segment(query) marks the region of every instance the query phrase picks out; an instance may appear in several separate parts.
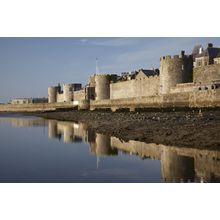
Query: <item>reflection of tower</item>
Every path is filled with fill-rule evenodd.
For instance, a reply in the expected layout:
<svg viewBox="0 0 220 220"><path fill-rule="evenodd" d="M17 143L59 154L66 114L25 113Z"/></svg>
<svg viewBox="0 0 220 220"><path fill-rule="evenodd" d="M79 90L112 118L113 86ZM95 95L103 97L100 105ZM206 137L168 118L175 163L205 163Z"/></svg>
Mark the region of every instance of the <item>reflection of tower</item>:
<svg viewBox="0 0 220 220"><path fill-rule="evenodd" d="M94 141L95 142L91 141L93 142L89 142L90 146L90 152L96 154L96 142Z"/></svg>
<svg viewBox="0 0 220 220"><path fill-rule="evenodd" d="M98 155L96 158L96 167L98 170L100 162L100 157Z"/></svg>
<svg viewBox="0 0 220 220"><path fill-rule="evenodd" d="M111 153L111 149L112 151L110 143L110 136L105 135L101 134L96 134L96 148L97 164L97 170L99 167L100 161L100 157L103 156L110 155Z"/></svg>
<svg viewBox="0 0 220 220"><path fill-rule="evenodd" d="M71 124L65 124L63 128L64 136L63 135L64 141L64 143L69 143L73 142L73 126L72 128Z"/></svg>
<svg viewBox="0 0 220 220"><path fill-rule="evenodd" d="M109 155L111 152L110 141L110 137L106 135L101 134L97 134L96 137L96 155L99 156Z"/></svg>
<svg viewBox="0 0 220 220"><path fill-rule="evenodd" d="M195 177L194 166L194 158L183 156L178 155L177 153L171 150L167 147L164 147L161 158L161 167L162 177L163 181L168 182L183 182L194 181Z"/></svg>
<svg viewBox="0 0 220 220"><path fill-rule="evenodd" d="M87 132L88 126L84 123L78 123L80 124L74 123L73 126L74 132L73 130L74 135L74 139L76 140L80 140L83 141L81 140L87 141Z"/></svg>
<svg viewBox="0 0 220 220"><path fill-rule="evenodd" d="M96 155L97 157L97 169L99 166L101 157L104 156L112 155L116 155L118 154L118 150L114 148L114 149L111 147L110 136L102 134L100 134L96 133L96 134L91 135L89 143L90 143L90 151Z"/></svg>
<svg viewBox="0 0 220 220"><path fill-rule="evenodd" d="M220 162L219 158L220 154L219 151L210 151L212 152L203 151L203 153L196 154L195 159L195 169L196 173L197 181L202 182L220 182Z"/></svg>
<svg viewBox="0 0 220 220"><path fill-rule="evenodd" d="M48 137L52 139L53 138L54 138L58 137L57 122L58 121L53 120L49 120L48 123Z"/></svg>

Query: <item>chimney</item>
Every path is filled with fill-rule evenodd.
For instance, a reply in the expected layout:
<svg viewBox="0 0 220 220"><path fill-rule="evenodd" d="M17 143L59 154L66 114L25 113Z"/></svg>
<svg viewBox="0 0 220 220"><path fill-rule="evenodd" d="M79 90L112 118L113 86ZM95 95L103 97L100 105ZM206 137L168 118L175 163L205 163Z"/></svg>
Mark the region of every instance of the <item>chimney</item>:
<svg viewBox="0 0 220 220"><path fill-rule="evenodd" d="M213 44L212 43L208 43L207 48L212 48L213 46Z"/></svg>

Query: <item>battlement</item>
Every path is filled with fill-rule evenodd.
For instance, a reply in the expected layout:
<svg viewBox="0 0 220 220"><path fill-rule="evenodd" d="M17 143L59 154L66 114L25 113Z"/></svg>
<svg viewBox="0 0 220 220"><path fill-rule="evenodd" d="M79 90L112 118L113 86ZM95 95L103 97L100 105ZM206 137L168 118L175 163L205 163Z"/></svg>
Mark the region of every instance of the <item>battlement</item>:
<svg viewBox="0 0 220 220"><path fill-rule="evenodd" d="M179 55L172 55L174 56L168 55L160 57L160 61L166 61L180 59L185 59L192 58L192 55L185 55L185 51L181 51Z"/></svg>
<svg viewBox="0 0 220 220"><path fill-rule="evenodd" d="M185 59L193 57L190 55L176 55L170 56L172 55L166 55L168 56L164 56L160 57L160 61L166 61L180 59Z"/></svg>
<svg viewBox="0 0 220 220"><path fill-rule="evenodd" d="M160 58L160 61L172 60L173 59L180 59L184 58L180 55L176 55L170 56L172 55L166 55L168 56L164 56Z"/></svg>
<svg viewBox="0 0 220 220"><path fill-rule="evenodd" d="M51 90L55 90L59 87L55 86L49 86L48 89Z"/></svg>
<svg viewBox="0 0 220 220"><path fill-rule="evenodd" d="M161 77L158 75L149 75L151 76L147 76L142 78L137 79L137 78L129 80L130 81L144 81L145 80L146 81L150 79L158 79ZM127 81L117 81L119 82L115 82L118 83L125 82Z"/></svg>
<svg viewBox="0 0 220 220"><path fill-rule="evenodd" d="M65 87L65 86L70 87L74 85L70 83L66 83L62 85Z"/></svg>
<svg viewBox="0 0 220 220"><path fill-rule="evenodd" d="M111 74L96 74L93 76L100 78L104 78L111 77Z"/></svg>

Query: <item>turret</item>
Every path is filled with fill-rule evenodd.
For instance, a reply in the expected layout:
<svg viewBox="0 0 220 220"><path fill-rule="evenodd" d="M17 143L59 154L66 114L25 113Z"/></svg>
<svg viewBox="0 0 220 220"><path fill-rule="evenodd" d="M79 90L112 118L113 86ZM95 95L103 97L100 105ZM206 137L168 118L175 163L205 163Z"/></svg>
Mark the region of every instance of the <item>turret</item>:
<svg viewBox="0 0 220 220"><path fill-rule="evenodd" d="M96 100L110 99L110 75L106 75L98 74L99 75L95 75L95 88Z"/></svg>
<svg viewBox="0 0 220 220"><path fill-rule="evenodd" d="M57 95L59 88L55 86L56 87L52 87L52 86L48 88L48 103L53 103L57 102Z"/></svg>
<svg viewBox="0 0 220 220"><path fill-rule="evenodd" d="M160 60L160 93L162 94L168 94L171 87L175 87L177 84L182 83L192 82L193 62L192 56L186 56L184 52L185 51L181 51L180 55L176 55L172 57L170 56L161 57Z"/></svg>
<svg viewBox="0 0 220 220"><path fill-rule="evenodd" d="M64 102L69 102L73 101L73 84L64 84L63 88L64 96Z"/></svg>

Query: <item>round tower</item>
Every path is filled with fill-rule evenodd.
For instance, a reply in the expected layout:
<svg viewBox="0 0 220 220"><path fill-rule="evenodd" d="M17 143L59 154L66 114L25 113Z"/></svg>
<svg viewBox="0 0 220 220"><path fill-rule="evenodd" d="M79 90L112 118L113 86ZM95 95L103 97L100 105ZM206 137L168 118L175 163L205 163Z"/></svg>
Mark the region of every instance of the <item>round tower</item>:
<svg viewBox="0 0 220 220"><path fill-rule="evenodd" d="M161 57L160 60L160 92L161 94L165 94L169 93L170 88L176 86L176 84L183 83L192 82L193 62L192 56L186 56L182 50L180 55L176 55L172 57L170 56Z"/></svg>
<svg viewBox="0 0 220 220"><path fill-rule="evenodd" d="M97 74L99 75L95 75L95 88L96 100L110 99L110 77L109 75Z"/></svg>
<svg viewBox="0 0 220 220"><path fill-rule="evenodd" d="M63 88L64 96L64 102L69 102L73 101L73 84L64 84Z"/></svg>
<svg viewBox="0 0 220 220"><path fill-rule="evenodd" d="M48 101L49 103L53 103L57 102L57 97L58 87L49 87L48 90Z"/></svg>

